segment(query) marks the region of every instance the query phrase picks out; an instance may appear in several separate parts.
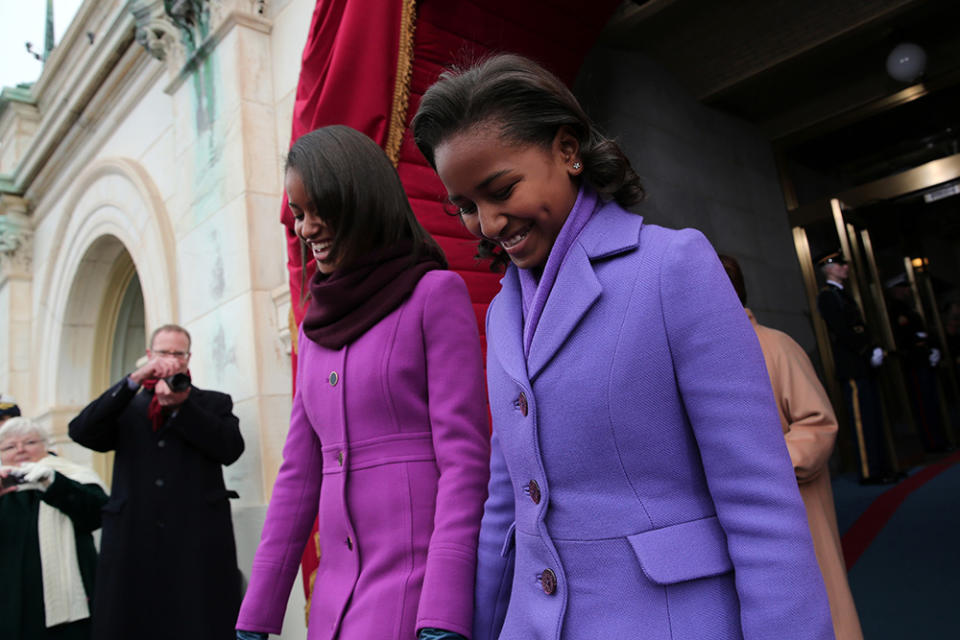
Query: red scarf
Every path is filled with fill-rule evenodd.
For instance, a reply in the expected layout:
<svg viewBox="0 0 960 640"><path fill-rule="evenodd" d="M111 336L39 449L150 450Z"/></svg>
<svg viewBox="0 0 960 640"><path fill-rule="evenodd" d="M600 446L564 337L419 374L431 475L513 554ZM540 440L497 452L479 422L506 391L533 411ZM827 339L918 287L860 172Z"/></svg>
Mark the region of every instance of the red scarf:
<svg viewBox="0 0 960 640"><path fill-rule="evenodd" d="M174 406L161 406L154 390L160 379L158 378L147 378L142 381L141 385L146 391L154 392L148 407L148 417L151 422L153 432L158 431L165 423L169 416L176 407ZM189 369L186 373L189 375Z"/></svg>

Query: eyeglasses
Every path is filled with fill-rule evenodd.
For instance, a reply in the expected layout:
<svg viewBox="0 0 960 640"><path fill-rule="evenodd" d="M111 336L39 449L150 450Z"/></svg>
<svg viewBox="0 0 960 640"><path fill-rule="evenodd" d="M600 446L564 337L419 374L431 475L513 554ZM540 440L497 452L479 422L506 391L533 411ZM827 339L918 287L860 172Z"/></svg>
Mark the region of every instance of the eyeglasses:
<svg viewBox="0 0 960 640"><path fill-rule="evenodd" d="M187 358L190 354L190 352L182 351L157 350L152 353L165 357L174 357L180 359Z"/></svg>

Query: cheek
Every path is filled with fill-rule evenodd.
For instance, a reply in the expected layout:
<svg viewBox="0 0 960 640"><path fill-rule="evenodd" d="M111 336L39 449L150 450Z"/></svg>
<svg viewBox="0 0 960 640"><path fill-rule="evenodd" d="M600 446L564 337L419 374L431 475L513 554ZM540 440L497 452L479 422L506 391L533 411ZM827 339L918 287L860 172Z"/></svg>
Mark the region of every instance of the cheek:
<svg viewBox="0 0 960 640"><path fill-rule="evenodd" d="M460 218L461 222L468 232L477 237L482 237L479 219L479 216L474 214L465 216L461 214Z"/></svg>

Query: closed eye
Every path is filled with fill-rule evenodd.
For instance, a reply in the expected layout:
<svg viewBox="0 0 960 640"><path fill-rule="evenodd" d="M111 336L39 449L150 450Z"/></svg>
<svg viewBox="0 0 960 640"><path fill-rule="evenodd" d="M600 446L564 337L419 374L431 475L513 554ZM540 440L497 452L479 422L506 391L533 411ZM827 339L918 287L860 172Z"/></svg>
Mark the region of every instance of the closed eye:
<svg viewBox="0 0 960 640"><path fill-rule="evenodd" d="M495 192L491 193L491 198L498 201L504 201L508 199L517 183L518 182L513 182L507 186Z"/></svg>
<svg viewBox="0 0 960 640"><path fill-rule="evenodd" d="M459 216L468 215L476 211L476 207L473 203L468 201L456 202L449 198L447 198L444 204L444 209L447 214L453 216Z"/></svg>

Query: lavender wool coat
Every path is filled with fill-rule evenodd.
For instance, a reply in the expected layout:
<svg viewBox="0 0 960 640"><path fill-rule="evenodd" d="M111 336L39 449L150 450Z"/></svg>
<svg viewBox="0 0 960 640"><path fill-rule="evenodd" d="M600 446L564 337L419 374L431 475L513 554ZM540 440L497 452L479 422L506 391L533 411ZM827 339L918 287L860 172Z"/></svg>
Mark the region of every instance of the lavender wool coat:
<svg viewBox="0 0 960 640"><path fill-rule="evenodd" d="M316 577L308 628L308 640L414 640L416 628L435 627L470 635L477 537L488 475L488 422L482 394L482 362L476 322L464 282L456 273L437 270L424 275L408 300L360 337L340 350L325 349L301 334L297 386L289 432L237 628L279 634L287 601L314 518L319 514L320 561Z"/></svg>
<svg viewBox="0 0 960 640"><path fill-rule="evenodd" d="M642 224L642 219L609 202L595 213L567 254L537 327L526 363L523 356L520 288L516 270L511 266L487 315L489 397L494 426L489 494L481 527L473 640L578 640L600 638L659 640L756 639L825 640L833 637L829 608L758 341L709 242L695 230L674 231Z"/></svg>

